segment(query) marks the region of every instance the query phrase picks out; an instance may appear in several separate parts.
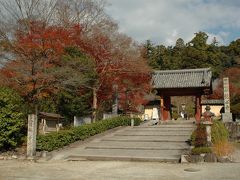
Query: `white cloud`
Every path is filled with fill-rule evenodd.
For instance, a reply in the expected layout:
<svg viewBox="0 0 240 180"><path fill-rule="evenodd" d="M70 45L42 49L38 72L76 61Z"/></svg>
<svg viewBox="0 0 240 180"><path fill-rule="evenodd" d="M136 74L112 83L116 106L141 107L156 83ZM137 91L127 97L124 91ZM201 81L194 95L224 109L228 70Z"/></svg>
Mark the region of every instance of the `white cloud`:
<svg viewBox="0 0 240 180"><path fill-rule="evenodd" d="M170 45L174 44L178 38L179 36L178 31L177 30L173 30L172 34L171 32L170 34L166 40L166 43Z"/></svg>
<svg viewBox="0 0 240 180"><path fill-rule="evenodd" d="M212 43L214 38L216 38L217 41L219 45L225 44L225 39L227 39L229 35L229 33L225 32L219 32L218 34L208 33L208 42L209 44Z"/></svg>
<svg viewBox="0 0 240 180"><path fill-rule="evenodd" d="M229 40L228 32L238 29L240 30L240 19L238 14L240 9L240 4L238 0L230 0L226 1L222 0L106 0L113 5L107 7L107 13L111 15L119 24L120 30L137 40L141 42L150 39L157 43L169 45L174 45L177 38L181 37L187 42L193 37L195 32L202 31L209 33L209 37L213 36L217 37L220 43L227 43Z"/></svg>

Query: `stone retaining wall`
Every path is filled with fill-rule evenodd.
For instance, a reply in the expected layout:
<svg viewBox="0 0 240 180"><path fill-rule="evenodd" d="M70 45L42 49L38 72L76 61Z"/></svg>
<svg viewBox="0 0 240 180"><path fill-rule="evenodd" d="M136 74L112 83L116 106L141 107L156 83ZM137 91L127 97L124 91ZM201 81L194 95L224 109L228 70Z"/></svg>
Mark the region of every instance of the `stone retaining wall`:
<svg viewBox="0 0 240 180"><path fill-rule="evenodd" d="M225 126L229 132L229 135L230 139L236 141L240 141L240 122L227 122L223 124L225 125Z"/></svg>

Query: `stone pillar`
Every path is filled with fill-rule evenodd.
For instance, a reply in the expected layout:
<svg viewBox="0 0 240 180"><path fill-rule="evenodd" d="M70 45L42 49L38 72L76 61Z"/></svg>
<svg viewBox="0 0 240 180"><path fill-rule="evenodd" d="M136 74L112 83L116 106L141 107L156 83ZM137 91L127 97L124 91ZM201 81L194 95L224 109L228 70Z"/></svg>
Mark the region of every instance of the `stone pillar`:
<svg viewBox="0 0 240 180"><path fill-rule="evenodd" d="M195 118L197 122L198 123L199 123L201 119L201 95L197 95L195 101L195 110L196 108L195 113Z"/></svg>
<svg viewBox="0 0 240 180"><path fill-rule="evenodd" d="M47 126L46 119L43 119L43 134L46 134L47 128Z"/></svg>
<svg viewBox="0 0 240 180"><path fill-rule="evenodd" d="M131 127L134 127L134 119L132 117L131 122Z"/></svg>
<svg viewBox="0 0 240 180"><path fill-rule="evenodd" d="M209 121L204 121L203 124L204 124L206 128L207 142L207 146L212 146L213 142L212 144L211 133L211 127L213 123Z"/></svg>
<svg viewBox="0 0 240 180"><path fill-rule="evenodd" d="M133 115L134 114L130 113L131 123L131 127L134 127L134 122Z"/></svg>
<svg viewBox="0 0 240 180"><path fill-rule="evenodd" d="M35 114L31 114L29 115L28 116L28 125L27 142L27 157L31 158L31 157L35 156L36 152L36 143L37 127L37 116Z"/></svg>
<svg viewBox="0 0 240 180"><path fill-rule="evenodd" d="M118 85L114 85L113 87L114 91L113 102L112 109L112 113L113 115L117 115L118 113Z"/></svg>
<svg viewBox="0 0 240 180"><path fill-rule="evenodd" d="M232 113L230 111L230 100L229 85L229 78L223 78L223 83L224 99L224 113L222 114L222 118L223 122L232 122Z"/></svg>
<svg viewBox="0 0 240 180"><path fill-rule="evenodd" d="M56 124L56 130L58 133L60 129L59 124L59 119Z"/></svg>
<svg viewBox="0 0 240 180"><path fill-rule="evenodd" d="M74 127L77 127L78 125L78 121L76 116L74 116Z"/></svg>

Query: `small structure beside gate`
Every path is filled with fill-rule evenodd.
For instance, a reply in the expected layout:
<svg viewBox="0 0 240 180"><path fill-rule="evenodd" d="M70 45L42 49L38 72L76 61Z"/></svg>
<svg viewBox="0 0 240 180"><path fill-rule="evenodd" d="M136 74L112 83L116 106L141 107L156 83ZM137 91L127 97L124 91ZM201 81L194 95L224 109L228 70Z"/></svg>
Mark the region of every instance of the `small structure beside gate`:
<svg viewBox="0 0 240 180"><path fill-rule="evenodd" d="M60 125L60 120L64 118L61 115L53 113L40 112L39 115L39 117L41 120L39 124L39 133L41 134L45 134L50 132L54 132L54 131L58 132L60 128L59 123Z"/></svg>

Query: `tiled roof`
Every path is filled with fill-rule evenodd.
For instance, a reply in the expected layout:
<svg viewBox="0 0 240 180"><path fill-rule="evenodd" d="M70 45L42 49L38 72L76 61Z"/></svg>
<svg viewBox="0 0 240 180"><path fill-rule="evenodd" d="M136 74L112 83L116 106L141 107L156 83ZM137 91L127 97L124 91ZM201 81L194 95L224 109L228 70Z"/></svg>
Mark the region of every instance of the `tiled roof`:
<svg viewBox="0 0 240 180"><path fill-rule="evenodd" d="M224 100L222 99L209 99L205 100L202 100L201 103L203 105L223 105L224 104Z"/></svg>
<svg viewBox="0 0 240 180"><path fill-rule="evenodd" d="M203 68L201 69L193 69L173 70L169 70L155 71L153 74L152 79L153 87L156 88L180 88L199 87L211 87L212 73L210 69L211 68Z"/></svg>
<svg viewBox="0 0 240 180"><path fill-rule="evenodd" d="M41 112L39 112L39 116L41 117L48 118L58 119L62 119L65 118L61 116L61 115L53 113Z"/></svg>

